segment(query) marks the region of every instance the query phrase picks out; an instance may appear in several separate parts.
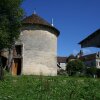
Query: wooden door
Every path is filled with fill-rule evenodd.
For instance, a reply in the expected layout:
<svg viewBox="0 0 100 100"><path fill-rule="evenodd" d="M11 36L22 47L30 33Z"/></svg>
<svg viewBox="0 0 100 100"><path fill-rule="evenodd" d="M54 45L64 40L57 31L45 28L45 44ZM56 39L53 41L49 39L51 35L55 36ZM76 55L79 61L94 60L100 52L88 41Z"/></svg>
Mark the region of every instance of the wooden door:
<svg viewBox="0 0 100 100"><path fill-rule="evenodd" d="M14 59L12 66L12 75L17 75L18 64L18 60L16 59Z"/></svg>

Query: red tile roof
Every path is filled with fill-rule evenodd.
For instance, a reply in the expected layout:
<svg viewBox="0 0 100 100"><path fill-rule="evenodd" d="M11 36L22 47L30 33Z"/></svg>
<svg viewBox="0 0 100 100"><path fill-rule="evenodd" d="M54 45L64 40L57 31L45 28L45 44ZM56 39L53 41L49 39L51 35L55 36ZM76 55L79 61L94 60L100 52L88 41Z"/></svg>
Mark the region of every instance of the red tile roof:
<svg viewBox="0 0 100 100"><path fill-rule="evenodd" d="M66 63L67 61L67 57L57 57L57 62L60 63Z"/></svg>

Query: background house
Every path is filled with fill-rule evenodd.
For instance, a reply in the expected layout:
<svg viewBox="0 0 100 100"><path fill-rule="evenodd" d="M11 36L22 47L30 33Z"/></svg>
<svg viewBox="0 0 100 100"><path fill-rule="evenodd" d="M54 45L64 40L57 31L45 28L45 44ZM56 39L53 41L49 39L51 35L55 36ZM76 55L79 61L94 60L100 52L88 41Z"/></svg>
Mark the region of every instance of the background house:
<svg viewBox="0 0 100 100"><path fill-rule="evenodd" d="M100 52L96 53L87 55L81 56L79 59L83 61L87 67L93 67L100 68Z"/></svg>
<svg viewBox="0 0 100 100"><path fill-rule="evenodd" d="M87 47L96 47L100 48L100 29L97 30L87 37L80 42L78 43L80 44L82 48ZM78 59L82 59L80 60L84 61L85 64L90 67L94 66L95 67L100 68L100 52L92 54L91 54L83 56L82 56Z"/></svg>
<svg viewBox="0 0 100 100"><path fill-rule="evenodd" d="M57 62L58 70L62 69L65 70L66 70L67 58L68 57L62 57L58 56L57 58Z"/></svg>
<svg viewBox="0 0 100 100"><path fill-rule="evenodd" d="M67 59L67 63L71 61L76 60L76 55L75 57L72 53Z"/></svg>

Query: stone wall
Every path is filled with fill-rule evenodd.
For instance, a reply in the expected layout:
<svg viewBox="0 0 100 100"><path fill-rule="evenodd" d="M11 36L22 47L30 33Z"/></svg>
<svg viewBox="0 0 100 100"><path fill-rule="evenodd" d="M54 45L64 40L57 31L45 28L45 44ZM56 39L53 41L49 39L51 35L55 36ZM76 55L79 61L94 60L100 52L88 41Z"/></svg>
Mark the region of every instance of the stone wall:
<svg viewBox="0 0 100 100"><path fill-rule="evenodd" d="M23 45L23 57L22 70L22 74L28 75L32 74L37 75L49 75L53 76L57 75L57 37L54 33L54 31L53 31L48 28L37 27L33 26L34 27L27 27L22 30L20 38Z"/></svg>

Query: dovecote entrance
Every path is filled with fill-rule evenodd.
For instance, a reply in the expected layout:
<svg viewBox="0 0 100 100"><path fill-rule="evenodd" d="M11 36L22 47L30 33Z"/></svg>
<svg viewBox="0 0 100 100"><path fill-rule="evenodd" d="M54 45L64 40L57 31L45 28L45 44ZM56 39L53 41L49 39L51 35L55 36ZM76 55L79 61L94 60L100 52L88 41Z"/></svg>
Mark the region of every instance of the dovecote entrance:
<svg viewBox="0 0 100 100"><path fill-rule="evenodd" d="M13 50L13 56L12 69L12 74L15 75L20 75L21 74L22 64L22 45L15 45L15 48Z"/></svg>

